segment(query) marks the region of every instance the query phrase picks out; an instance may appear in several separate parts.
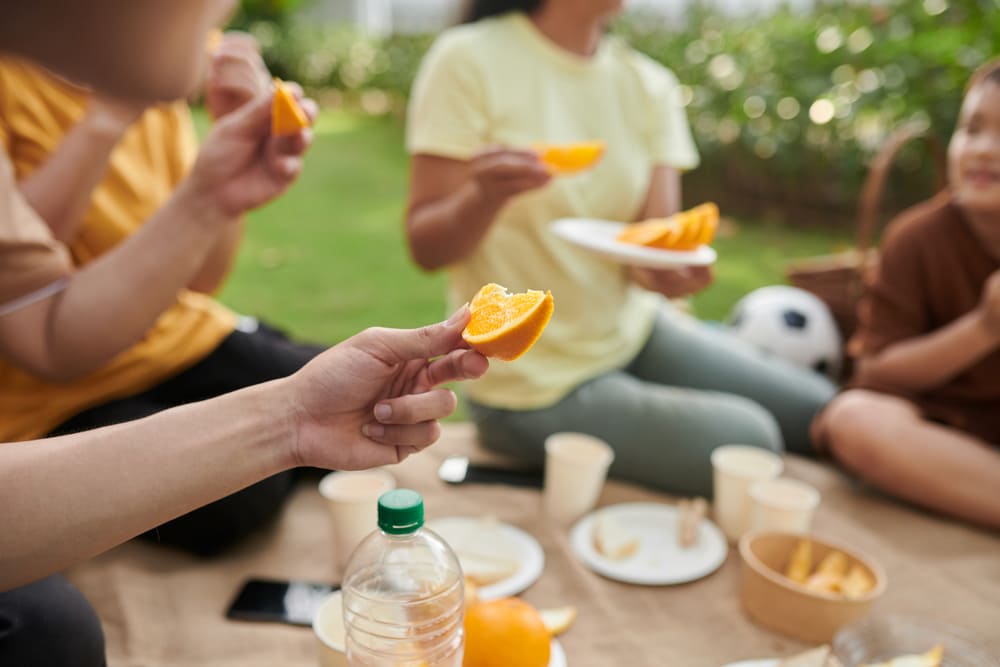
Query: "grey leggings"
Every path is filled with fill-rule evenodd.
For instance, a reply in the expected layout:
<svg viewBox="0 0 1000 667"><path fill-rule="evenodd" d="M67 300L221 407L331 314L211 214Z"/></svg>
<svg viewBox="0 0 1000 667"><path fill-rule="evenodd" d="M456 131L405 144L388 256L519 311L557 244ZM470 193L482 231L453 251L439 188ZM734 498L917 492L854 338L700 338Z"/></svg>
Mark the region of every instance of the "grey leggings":
<svg viewBox="0 0 1000 667"><path fill-rule="evenodd" d="M677 494L711 495L710 451L721 445L736 443L806 454L812 452L808 430L815 413L836 393L834 385L819 375L762 354L723 331L679 313L662 312L645 347L627 367L589 380L552 407L535 410L502 410L469 401L470 412L485 447L538 466L544 462L544 441L548 435L561 431L585 432L602 438L614 448L616 454L610 476Z"/></svg>

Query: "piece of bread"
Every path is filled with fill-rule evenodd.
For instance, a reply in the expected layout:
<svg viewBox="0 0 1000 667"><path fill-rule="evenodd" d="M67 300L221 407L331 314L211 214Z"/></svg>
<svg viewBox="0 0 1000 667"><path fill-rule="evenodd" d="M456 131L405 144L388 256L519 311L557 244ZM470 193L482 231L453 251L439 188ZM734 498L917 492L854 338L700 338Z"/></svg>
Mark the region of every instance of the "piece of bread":
<svg viewBox="0 0 1000 667"><path fill-rule="evenodd" d="M435 524L430 525L452 548L459 560L464 576L478 586L488 586L508 578L517 572L521 564L513 545L500 528L496 520L485 518L480 520Z"/></svg>
<svg viewBox="0 0 1000 667"><path fill-rule="evenodd" d="M802 539L797 544L785 569L785 576L793 581L800 583L806 582L812 569L812 544L810 540L806 539Z"/></svg>
<svg viewBox="0 0 1000 667"><path fill-rule="evenodd" d="M594 521L593 532L593 544L598 553L611 560L624 560L634 555L637 551L640 543L639 538L621 527L618 523L602 514L598 514Z"/></svg>
<svg viewBox="0 0 1000 667"><path fill-rule="evenodd" d="M689 548L698 542L699 530L702 520L707 514L707 502L704 498L698 497L693 499L682 499L678 505L677 531L678 543L682 548Z"/></svg>

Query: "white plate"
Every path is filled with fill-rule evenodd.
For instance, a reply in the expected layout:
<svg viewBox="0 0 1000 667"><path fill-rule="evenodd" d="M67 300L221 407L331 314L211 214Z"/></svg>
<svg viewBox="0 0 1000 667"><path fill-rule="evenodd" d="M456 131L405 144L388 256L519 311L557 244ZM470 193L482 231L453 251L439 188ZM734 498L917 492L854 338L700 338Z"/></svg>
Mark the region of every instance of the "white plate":
<svg viewBox="0 0 1000 667"><path fill-rule="evenodd" d="M626 227L627 223L596 219L582 218L564 218L552 222L552 230L557 236L622 263L647 268L669 268L689 266L705 266L713 264L717 257L715 250L708 246L703 245L692 251L673 251L653 248L620 242L616 240L617 235Z"/></svg>
<svg viewBox="0 0 1000 667"><path fill-rule="evenodd" d="M462 517L450 517L431 520L427 525L447 540L448 532L457 531L466 532L484 530L494 530L509 546L512 555L519 565L512 575L498 582L479 588L478 593L480 599L489 600L517 595L526 589L539 578L544 568L544 553L537 540L524 531L509 524L484 518Z"/></svg>
<svg viewBox="0 0 1000 667"><path fill-rule="evenodd" d="M697 543L689 548L681 548L677 542L677 510L675 506L659 503L627 503L602 508L581 519L571 530L571 544L573 551L584 564L603 576L628 583L648 585L665 585L689 582L706 576L720 567L728 555L728 544L719 529L707 518L700 525ZM619 560L608 559L597 551L593 542L594 523L599 514L616 523L625 531L639 538L639 548L633 556Z"/></svg>
<svg viewBox="0 0 1000 667"><path fill-rule="evenodd" d="M565 654L560 644L555 638L551 640L550 661L548 667L567 667L567 662Z"/></svg>

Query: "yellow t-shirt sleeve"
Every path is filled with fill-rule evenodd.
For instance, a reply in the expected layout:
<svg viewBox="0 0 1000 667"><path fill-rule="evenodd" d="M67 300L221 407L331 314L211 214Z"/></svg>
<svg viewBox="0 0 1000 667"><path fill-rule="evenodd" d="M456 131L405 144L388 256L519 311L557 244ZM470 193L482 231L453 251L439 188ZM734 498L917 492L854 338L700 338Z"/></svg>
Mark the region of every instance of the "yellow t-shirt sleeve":
<svg viewBox="0 0 1000 667"><path fill-rule="evenodd" d="M472 45L460 35L452 35L445 33L434 45L425 57L415 81L408 111L407 130L407 149L412 154L429 154L464 160L471 158L485 144L487 132L486 94L482 74L477 68Z"/></svg>
<svg viewBox="0 0 1000 667"><path fill-rule="evenodd" d="M671 71L651 60L643 60L641 68L646 90L649 97L650 119L647 138L654 164L667 166L682 170L690 170L698 166L700 159L691 132L686 113L682 101L679 82Z"/></svg>
<svg viewBox="0 0 1000 667"><path fill-rule="evenodd" d="M197 158L199 147L197 135L188 105L182 102L172 104L171 113L171 119L174 126L172 149L169 154L170 164L170 174L174 188L185 179Z"/></svg>

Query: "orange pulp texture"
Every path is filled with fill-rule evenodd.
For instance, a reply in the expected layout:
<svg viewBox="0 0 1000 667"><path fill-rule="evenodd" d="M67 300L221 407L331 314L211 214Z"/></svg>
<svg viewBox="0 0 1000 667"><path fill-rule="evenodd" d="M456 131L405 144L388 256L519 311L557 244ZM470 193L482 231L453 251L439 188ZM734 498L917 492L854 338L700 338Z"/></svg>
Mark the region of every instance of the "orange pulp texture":
<svg viewBox="0 0 1000 667"><path fill-rule="evenodd" d="M618 241L631 244L670 250L690 251L712 242L718 229L719 219L719 208L713 203L709 202L666 218L656 218L629 225L616 237Z"/></svg>
<svg viewBox="0 0 1000 667"><path fill-rule="evenodd" d="M280 79L274 79L275 89L272 110L272 136L283 136L296 134L309 126L309 119L298 103L294 96L285 84Z"/></svg>
<svg viewBox="0 0 1000 667"><path fill-rule="evenodd" d="M465 648L462 667L547 667L550 659L551 634L545 625L539 612L531 604L516 598L507 598L477 603L467 609L464 623L465 629Z"/></svg>
<svg viewBox="0 0 1000 667"><path fill-rule="evenodd" d="M464 340L472 347L486 356L508 361L517 359L530 349L539 337L551 318L555 307L550 291L529 290L523 293L509 294L504 287L491 283L481 288L470 303L471 318L462 335Z"/></svg>
<svg viewBox="0 0 1000 667"><path fill-rule="evenodd" d="M552 144L537 144L532 147L538 154L540 159L553 174L570 174L584 170L592 166L603 156L606 144L602 141L590 141L562 145Z"/></svg>

